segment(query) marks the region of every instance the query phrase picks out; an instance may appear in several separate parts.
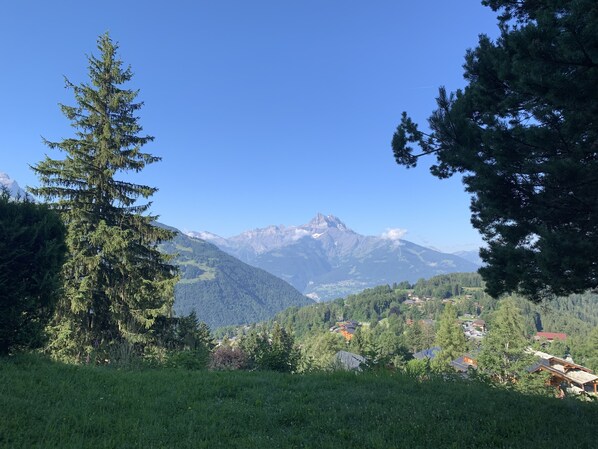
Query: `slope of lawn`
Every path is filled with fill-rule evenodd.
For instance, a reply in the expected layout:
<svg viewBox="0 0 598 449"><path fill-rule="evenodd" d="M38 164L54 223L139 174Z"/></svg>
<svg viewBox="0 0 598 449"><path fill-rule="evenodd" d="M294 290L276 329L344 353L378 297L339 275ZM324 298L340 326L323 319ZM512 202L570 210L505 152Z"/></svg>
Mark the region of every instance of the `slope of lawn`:
<svg viewBox="0 0 598 449"><path fill-rule="evenodd" d="M519 395L468 382L419 381L398 374L350 373L295 375L259 372L214 372L159 369L127 370L62 365L32 356L19 356L0 360L0 447L5 448L388 448L398 447L419 448L530 448L539 446L586 448L597 448L598 404Z"/></svg>

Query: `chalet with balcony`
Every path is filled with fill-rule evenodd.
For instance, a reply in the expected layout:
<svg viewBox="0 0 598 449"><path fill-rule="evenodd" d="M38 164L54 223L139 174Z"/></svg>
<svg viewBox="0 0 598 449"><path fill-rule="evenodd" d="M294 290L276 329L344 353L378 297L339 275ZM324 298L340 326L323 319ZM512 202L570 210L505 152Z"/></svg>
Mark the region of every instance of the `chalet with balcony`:
<svg viewBox="0 0 598 449"><path fill-rule="evenodd" d="M540 359L536 364L529 368L530 372L544 371L550 373L550 384L556 387L558 387L564 384L574 392L578 394L587 394L598 395L598 378L591 369L582 366L575 363L570 359L563 359L540 351L530 350L532 354Z"/></svg>

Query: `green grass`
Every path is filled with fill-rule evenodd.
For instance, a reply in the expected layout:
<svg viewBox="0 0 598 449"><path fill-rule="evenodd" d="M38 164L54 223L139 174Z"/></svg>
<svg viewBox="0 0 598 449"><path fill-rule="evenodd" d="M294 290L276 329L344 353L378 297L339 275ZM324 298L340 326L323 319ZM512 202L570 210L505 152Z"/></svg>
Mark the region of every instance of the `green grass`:
<svg viewBox="0 0 598 449"><path fill-rule="evenodd" d="M530 448L544 446L556 447L595 448L597 444L598 404L518 395L471 383L432 381L420 383L411 378L390 374L354 374L350 373L295 375L253 372L200 372L161 369L127 370L61 365L30 356L20 356L0 361L0 448L393 448Z"/></svg>
<svg viewBox="0 0 598 449"><path fill-rule="evenodd" d="M179 283L186 284L190 284L199 282L211 280L215 279L216 275L216 269L213 267L211 267L204 263L201 263L195 260L180 260L177 262L179 266L194 266L202 270L204 272L198 277L189 279L183 278L179 280Z"/></svg>

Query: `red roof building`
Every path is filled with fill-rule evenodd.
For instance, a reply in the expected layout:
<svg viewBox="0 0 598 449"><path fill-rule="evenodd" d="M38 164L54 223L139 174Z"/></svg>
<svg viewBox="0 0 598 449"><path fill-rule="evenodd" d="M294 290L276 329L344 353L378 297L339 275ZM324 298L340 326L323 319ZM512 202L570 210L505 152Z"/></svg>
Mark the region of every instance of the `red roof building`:
<svg viewBox="0 0 598 449"><path fill-rule="evenodd" d="M548 341L560 340L563 341L567 339L567 335L565 333L543 332L536 332L538 333L534 336L534 340L539 341L537 340L545 339Z"/></svg>

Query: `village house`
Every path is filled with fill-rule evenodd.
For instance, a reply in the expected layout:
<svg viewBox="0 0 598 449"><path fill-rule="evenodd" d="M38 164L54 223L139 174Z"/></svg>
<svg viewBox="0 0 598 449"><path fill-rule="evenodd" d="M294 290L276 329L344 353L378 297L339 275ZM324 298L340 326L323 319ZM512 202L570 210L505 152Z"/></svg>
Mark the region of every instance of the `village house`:
<svg viewBox="0 0 598 449"><path fill-rule="evenodd" d="M420 297L416 295L410 293L406 296L409 298L404 301L403 300L403 304L408 305L413 305L422 306L425 302L434 300L432 299L434 298L426 296Z"/></svg>
<svg viewBox="0 0 598 449"><path fill-rule="evenodd" d="M465 335L467 339L481 340L485 337L486 333L486 324L484 320L478 319L464 319L461 324Z"/></svg>
<svg viewBox="0 0 598 449"><path fill-rule="evenodd" d="M434 359L436 355L441 349L440 347L431 347L415 353L414 352L413 357L416 359L421 360L430 359L428 360Z"/></svg>
<svg viewBox="0 0 598 449"><path fill-rule="evenodd" d="M555 340L565 341L567 338L567 334L563 333L547 332L537 332L535 336L533 337L535 341L548 340L546 341L551 342Z"/></svg>
<svg viewBox="0 0 598 449"><path fill-rule="evenodd" d="M576 394L585 394L598 395L598 378L591 369L584 367L573 362L570 358L564 359L543 352L530 349L529 352L540 358L536 364L529 368L530 373L542 371L550 373L550 384L556 388L565 386L567 389Z"/></svg>
<svg viewBox="0 0 598 449"><path fill-rule="evenodd" d="M463 373L467 373L471 369L477 369L477 358L474 354L468 353L450 362L450 365L458 372ZM431 360L435 358L437 354L441 351L441 348L436 346L422 350L413 354L413 358L421 360Z"/></svg>
<svg viewBox="0 0 598 449"><path fill-rule="evenodd" d="M485 320L479 319L477 319L473 321L473 327L478 329L482 332L486 332L486 324Z"/></svg>
<svg viewBox="0 0 598 449"><path fill-rule="evenodd" d="M331 327L329 331L339 333L344 337L346 341L350 341L353 337L356 330L360 325L357 321L349 320L337 322L335 326Z"/></svg>
<svg viewBox="0 0 598 449"><path fill-rule="evenodd" d="M345 351L340 351L335 354L334 360L336 364L344 369L349 370L362 371L362 365L366 364L366 359L360 355L352 353Z"/></svg>
<svg viewBox="0 0 598 449"><path fill-rule="evenodd" d="M477 356L471 353L468 353L452 361L450 364L456 371L463 373L467 373L471 369L477 369L478 364L477 363Z"/></svg>

